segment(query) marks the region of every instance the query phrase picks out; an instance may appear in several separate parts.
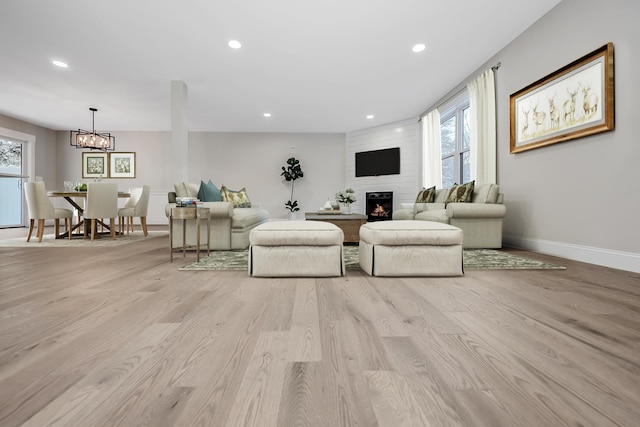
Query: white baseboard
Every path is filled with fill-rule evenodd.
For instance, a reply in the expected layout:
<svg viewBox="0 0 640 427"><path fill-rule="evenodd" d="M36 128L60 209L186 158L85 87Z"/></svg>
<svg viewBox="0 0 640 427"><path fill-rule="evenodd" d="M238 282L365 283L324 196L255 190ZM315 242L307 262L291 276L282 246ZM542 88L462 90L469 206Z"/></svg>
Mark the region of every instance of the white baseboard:
<svg viewBox="0 0 640 427"><path fill-rule="evenodd" d="M525 238L516 236L504 236L504 245L569 259L633 272L640 273L640 254L606 249L545 240Z"/></svg>

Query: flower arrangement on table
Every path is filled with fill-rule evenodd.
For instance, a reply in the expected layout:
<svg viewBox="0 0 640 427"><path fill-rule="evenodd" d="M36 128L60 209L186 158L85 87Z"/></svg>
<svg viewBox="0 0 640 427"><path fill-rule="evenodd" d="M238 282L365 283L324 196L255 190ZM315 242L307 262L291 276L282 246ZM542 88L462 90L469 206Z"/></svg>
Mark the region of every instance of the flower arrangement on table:
<svg viewBox="0 0 640 427"><path fill-rule="evenodd" d="M348 206L356 201L356 198L354 190L350 188L347 188L336 193L336 199L338 202Z"/></svg>
<svg viewBox="0 0 640 427"><path fill-rule="evenodd" d="M356 201L355 193L353 189L347 188L336 193L336 200L341 204L340 209L341 213L346 214L351 214L351 204Z"/></svg>

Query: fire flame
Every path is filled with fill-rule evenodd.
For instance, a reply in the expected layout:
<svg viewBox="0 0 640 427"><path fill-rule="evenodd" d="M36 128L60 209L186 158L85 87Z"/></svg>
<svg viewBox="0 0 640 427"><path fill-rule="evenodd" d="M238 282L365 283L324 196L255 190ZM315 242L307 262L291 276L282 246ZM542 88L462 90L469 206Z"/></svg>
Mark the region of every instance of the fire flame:
<svg viewBox="0 0 640 427"><path fill-rule="evenodd" d="M371 216L382 217L386 217L389 215L389 211L387 211L384 207L379 204L376 204L376 207L370 212Z"/></svg>

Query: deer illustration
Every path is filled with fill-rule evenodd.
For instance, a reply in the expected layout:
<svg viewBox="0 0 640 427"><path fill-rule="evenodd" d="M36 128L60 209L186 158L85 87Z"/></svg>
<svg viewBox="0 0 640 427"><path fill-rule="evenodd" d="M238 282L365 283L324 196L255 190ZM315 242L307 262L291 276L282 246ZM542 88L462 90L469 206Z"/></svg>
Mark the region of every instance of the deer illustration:
<svg viewBox="0 0 640 427"><path fill-rule="evenodd" d="M580 82L574 91L570 91L567 87L567 92L571 98L566 100L563 104L564 118L565 122L573 121L575 116L575 108L576 96L578 92L580 87Z"/></svg>
<svg viewBox="0 0 640 427"><path fill-rule="evenodd" d="M590 85L586 85L582 90L583 94L583 108L585 116L591 116L597 112L597 108L599 99L595 93L590 93L591 87Z"/></svg>
<svg viewBox="0 0 640 427"><path fill-rule="evenodd" d="M537 100L534 106L533 104L533 113L532 118L537 130L540 126L544 124L546 116L546 113L543 111L537 111L538 107L538 102Z"/></svg>
<svg viewBox="0 0 640 427"><path fill-rule="evenodd" d="M526 133L529 125L529 116L531 109L531 105L529 104L526 110L523 106L521 110L524 118L522 125L522 133L523 137Z"/></svg>
<svg viewBox="0 0 640 427"><path fill-rule="evenodd" d="M559 126L560 119L560 115L555 105L555 95L556 97L555 91L552 97L548 97L549 107L549 114L550 124L551 128L558 128Z"/></svg>

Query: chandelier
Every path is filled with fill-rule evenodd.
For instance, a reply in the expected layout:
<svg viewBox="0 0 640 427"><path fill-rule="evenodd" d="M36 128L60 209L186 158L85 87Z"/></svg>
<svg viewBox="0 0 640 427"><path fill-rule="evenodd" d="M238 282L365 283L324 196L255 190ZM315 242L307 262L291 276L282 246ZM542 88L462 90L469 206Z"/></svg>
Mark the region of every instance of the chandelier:
<svg viewBox="0 0 640 427"><path fill-rule="evenodd" d="M115 136L113 136L109 133L100 133L95 131L95 112L99 110L95 108L88 108L92 113L92 132L80 129L76 131L70 131L70 145L80 149L85 149L109 151L115 151Z"/></svg>

